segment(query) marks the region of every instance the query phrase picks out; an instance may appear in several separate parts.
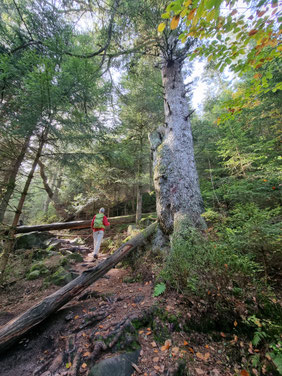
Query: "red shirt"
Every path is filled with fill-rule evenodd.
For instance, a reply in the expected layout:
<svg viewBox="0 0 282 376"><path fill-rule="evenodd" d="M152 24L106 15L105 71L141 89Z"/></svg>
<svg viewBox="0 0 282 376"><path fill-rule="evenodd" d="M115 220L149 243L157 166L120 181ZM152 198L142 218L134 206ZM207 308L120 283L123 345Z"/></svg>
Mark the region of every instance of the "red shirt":
<svg viewBox="0 0 282 376"><path fill-rule="evenodd" d="M94 232L99 231L103 231L106 229L102 228L93 228L95 217L96 219L96 215L95 215L92 220L91 224L91 228L92 228ZM107 217L104 214L103 220L103 224L104 226L108 226L111 224L108 221Z"/></svg>

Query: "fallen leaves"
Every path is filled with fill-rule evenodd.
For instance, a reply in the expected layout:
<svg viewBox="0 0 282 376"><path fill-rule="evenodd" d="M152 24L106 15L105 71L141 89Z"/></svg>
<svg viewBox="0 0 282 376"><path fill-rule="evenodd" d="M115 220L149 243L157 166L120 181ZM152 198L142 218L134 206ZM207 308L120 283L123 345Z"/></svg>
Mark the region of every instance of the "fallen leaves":
<svg viewBox="0 0 282 376"><path fill-rule="evenodd" d="M87 368L87 364L85 363L84 363L80 366L84 369Z"/></svg>
<svg viewBox="0 0 282 376"><path fill-rule="evenodd" d="M158 347L157 346L156 342L154 340L152 343L151 341L151 346L154 348Z"/></svg>
<svg viewBox="0 0 282 376"><path fill-rule="evenodd" d="M165 351L169 349L171 347L172 343L170 339L168 339L167 341L166 339L164 346L161 347L161 351Z"/></svg>
<svg viewBox="0 0 282 376"><path fill-rule="evenodd" d="M197 358L201 360L206 361L209 359L210 355L210 353L208 352L204 354L203 354L199 352L196 353Z"/></svg>
<svg viewBox="0 0 282 376"><path fill-rule="evenodd" d="M241 370L240 375L243 376L250 376L248 371L244 370Z"/></svg>

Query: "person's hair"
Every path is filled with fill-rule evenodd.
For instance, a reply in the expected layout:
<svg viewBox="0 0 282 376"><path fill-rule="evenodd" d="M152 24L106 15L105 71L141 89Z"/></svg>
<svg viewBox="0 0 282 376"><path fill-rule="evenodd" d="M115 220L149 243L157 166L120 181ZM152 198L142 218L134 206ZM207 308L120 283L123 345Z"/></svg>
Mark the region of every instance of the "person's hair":
<svg viewBox="0 0 282 376"><path fill-rule="evenodd" d="M102 207L103 208L100 208L99 212L102 213L106 212L104 211L106 210Z"/></svg>

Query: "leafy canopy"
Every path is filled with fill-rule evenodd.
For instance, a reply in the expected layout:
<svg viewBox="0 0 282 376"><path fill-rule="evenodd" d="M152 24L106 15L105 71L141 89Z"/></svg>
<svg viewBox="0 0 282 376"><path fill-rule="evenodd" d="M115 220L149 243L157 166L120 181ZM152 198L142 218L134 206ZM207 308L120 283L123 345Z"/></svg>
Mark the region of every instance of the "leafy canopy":
<svg viewBox="0 0 282 376"><path fill-rule="evenodd" d="M242 74L250 70L263 68L261 72L254 73L252 90L256 93L266 92L270 89L274 92L282 88L282 83L278 82L274 87L269 84L272 78L272 67L270 63L277 59L281 61L281 24L279 29L281 18L277 0L263 0L255 2L248 0L230 0L226 2L222 0L176 0L169 3L162 17L165 21L159 25L158 31L163 32L169 22L172 30L180 26L183 31L180 38L183 43L190 37L207 41L196 49L190 58L205 56L210 61L214 61L218 70L222 71L228 65L233 72Z"/></svg>

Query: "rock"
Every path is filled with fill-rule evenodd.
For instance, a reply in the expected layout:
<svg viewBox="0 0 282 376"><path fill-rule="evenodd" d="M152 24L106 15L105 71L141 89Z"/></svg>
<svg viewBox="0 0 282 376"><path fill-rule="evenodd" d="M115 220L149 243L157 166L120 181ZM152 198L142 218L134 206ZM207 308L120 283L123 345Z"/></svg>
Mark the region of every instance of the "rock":
<svg viewBox="0 0 282 376"><path fill-rule="evenodd" d="M27 279L29 280L33 280L36 279L40 277L40 270L35 270L31 272L27 275Z"/></svg>
<svg viewBox="0 0 282 376"><path fill-rule="evenodd" d="M135 302L133 303L139 303L143 301L145 297L144 295L139 295L135 296L135 297L133 301Z"/></svg>
<svg viewBox="0 0 282 376"><path fill-rule="evenodd" d="M17 235L15 244L14 249L16 250L21 249L42 248L46 248L47 246L47 241L54 237L54 235L48 232L33 232L29 233L20 235Z"/></svg>
<svg viewBox="0 0 282 376"><path fill-rule="evenodd" d="M74 318L74 314L71 310L65 317L65 321L70 321Z"/></svg>
<svg viewBox="0 0 282 376"><path fill-rule="evenodd" d="M72 260L74 260L76 262L81 262L83 261L83 257L78 253L71 253L67 255L66 258L71 261Z"/></svg>
<svg viewBox="0 0 282 376"><path fill-rule="evenodd" d="M155 253L162 252L160 253L165 254L169 252L169 240L167 236L163 234L163 233L159 227L157 230L157 231L153 237L152 242L152 251Z"/></svg>
<svg viewBox="0 0 282 376"><path fill-rule="evenodd" d="M55 273L50 276L49 281L50 282L54 284L59 286L63 286L73 280L72 274L68 272L62 267L60 267Z"/></svg>
<svg viewBox="0 0 282 376"><path fill-rule="evenodd" d="M135 371L131 363L137 363L140 352L140 349L133 352L121 354L120 355L105 359L100 362L93 367L92 368L88 376L128 376L132 375Z"/></svg>

